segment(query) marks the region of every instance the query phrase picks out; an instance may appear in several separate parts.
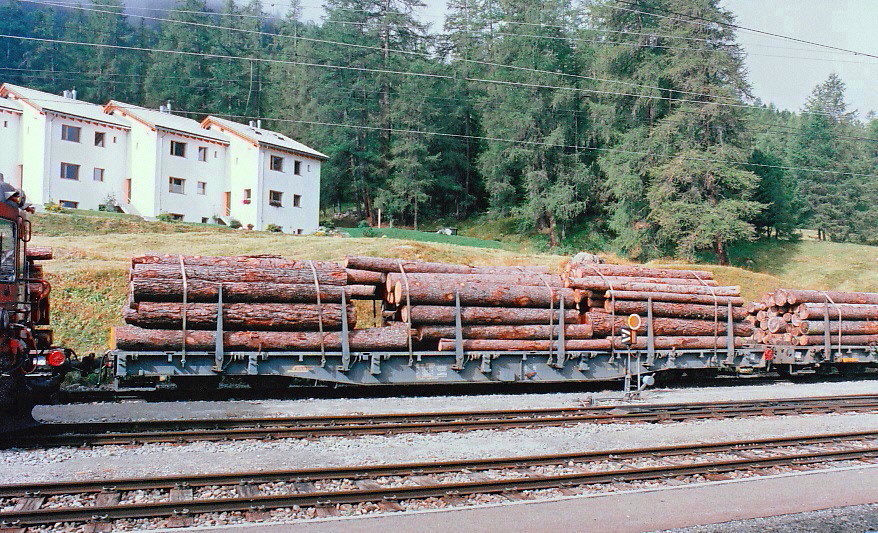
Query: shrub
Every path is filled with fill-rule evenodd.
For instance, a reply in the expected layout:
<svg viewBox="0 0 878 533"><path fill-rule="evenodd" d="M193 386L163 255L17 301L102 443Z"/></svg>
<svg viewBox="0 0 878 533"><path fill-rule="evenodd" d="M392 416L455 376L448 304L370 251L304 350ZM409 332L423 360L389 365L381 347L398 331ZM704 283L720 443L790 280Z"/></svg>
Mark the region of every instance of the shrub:
<svg viewBox="0 0 878 533"><path fill-rule="evenodd" d="M364 219L359 222L357 227L360 228L369 228L371 227L368 221Z"/></svg>
<svg viewBox="0 0 878 533"><path fill-rule="evenodd" d="M164 212L157 215L156 219L159 221L164 222L175 222L174 218L168 213Z"/></svg>
<svg viewBox="0 0 878 533"><path fill-rule="evenodd" d="M235 219L231 219L229 223L229 227L233 229L239 229L242 227L242 223L239 220Z"/></svg>
<svg viewBox="0 0 878 533"><path fill-rule="evenodd" d="M282 227L278 225L274 224L268 224L266 228L266 230L270 232L274 232L278 233L282 232Z"/></svg>
<svg viewBox="0 0 878 533"><path fill-rule="evenodd" d="M58 213L62 213L67 211L62 207L60 203L55 203L50 201L46 203L45 202L44 207L45 211L49 212Z"/></svg>
<svg viewBox="0 0 878 533"><path fill-rule="evenodd" d="M370 227L366 227L362 233L363 237L372 238L379 237L383 236L382 232L379 231L374 228Z"/></svg>

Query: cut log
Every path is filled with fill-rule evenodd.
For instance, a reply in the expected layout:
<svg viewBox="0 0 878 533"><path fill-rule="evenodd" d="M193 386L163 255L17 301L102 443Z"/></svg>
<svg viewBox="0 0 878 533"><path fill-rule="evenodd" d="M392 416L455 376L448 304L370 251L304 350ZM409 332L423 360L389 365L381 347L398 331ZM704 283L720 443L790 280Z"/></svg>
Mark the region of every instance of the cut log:
<svg viewBox="0 0 878 533"><path fill-rule="evenodd" d="M558 339L560 332L560 326L536 325L505 325L501 326L465 326L461 328L463 339L503 339L530 340L549 339L551 334L551 339ZM438 340L444 338L455 338L455 328L448 326L419 326L418 331L418 339L423 340ZM592 329L589 325L574 324L564 326L565 338L572 339L587 339L592 337Z"/></svg>
<svg viewBox="0 0 878 533"><path fill-rule="evenodd" d="M728 308L725 304L720 306L661 302L653 302L653 315L659 317L694 318L713 320L716 313L719 318L726 318L728 314ZM608 300L604 308L607 313L612 313L615 308L615 315L639 314L645 317L647 313L647 302L617 300L614 305ZM745 312L741 307L733 307L732 314L734 322L744 320Z"/></svg>
<svg viewBox="0 0 878 533"><path fill-rule="evenodd" d="M873 346L878 345L878 335L842 335L841 340L845 346ZM801 346L825 346L825 337L822 335L800 335L794 337L795 344ZM837 345L839 340L837 335L832 335L830 340L834 349Z"/></svg>
<svg viewBox="0 0 878 533"><path fill-rule="evenodd" d="M550 348L557 349L561 342L544 340L510 340L488 339L474 339L463 341L463 349L470 351L544 351ZM664 350L673 349L704 349L727 348L727 337L658 337L654 339L656 348ZM617 338L614 342L609 339L573 339L565 342L565 349L574 351L579 350L608 350L615 346L616 349L628 348ZM441 339L438 346L439 351L453 351L456 347L454 339ZM646 339L642 338L636 344L632 345L632 349L646 349ZM736 347L743 346L743 339L735 337L734 342Z"/></svg>
<svg viewBox="0 0 878 533"><path fill-rule="evenodd" d="M793 305L805 303L822 303L830 301L839 304L878 304L878 293L854 292L830 291L802 290L794 289L779 289L775 292L774 301L776 305Z"/></svg>
<svg viewBox="0 0 878 533"><path fill-rule="evenodd" d="M616 300L638 300L645 301L651 298L655 301L714 305L714 297L710 295L686 294L658 292L625 291L621 290L608 290L604 293L607 300L615 296ZM737 307L745 303L743 298L735 296L717 296L716 300L719 304L724 305L731 303Z"/></svg>
<svg viewBox="0 0 878 533"><path fill-rule="evenodd" d="M706 320L660 317L655 317L653 321L654 336L688 336L723 335L727 333L726 321L722 319L718 322ZM584 313L583 322L592 327L594 337L610 336L612 334L619 335L621 328L627 328L626 321L627 317L616 315L615 320L615 329L611 328L614 323L610 314L595 312ZM744 337L752 335L754 329L752 325L746 322L736 322L733 327L734 335ZM646 319L644 319L643 324L638 332L639 335L646 335L647 331Z"/></svg>
<svg viewBox="0 0 878 533"><path fill-rule="evenodd" d="M461 307L461 323L471 325L515 325L548 324L550 319L554 325L559 322L560 312L556 310L533 308L470 307ZM410 320L413 324L434 325L453 325L455 321L455 306L422 306L418 305L413 307L403 306L400 311L400 318L403 323ZM579 312L569 308L565 312L565 324L574 324L579 322Z"/></svg>
<svg viewBox="0 0 878 533"><path fill-rule="evenodd" d="M297 331L318 329L322 309L323 330L339 329L341 325L341 317L342 307L337 304L325 304L321 306L306 304L275 304L234 303L223 305L223 328L232 331ZM125 308L123 313L126 323L143 328L160 329L182 329L183 303L172 303L141 302ZM187 329L216 329L217 304L186 304ZM355 306L347 306L348 323L352 329L356 321Z"/></svg>
<svg viewBox="0 0 878 533"><path fill-rule="evenodd" d="M565 306L571 309L576 303L573 290L560 288L550 289L546 287L517 286L489 283L475 283L457 287L450 284L438 285L409 285L407 295L406 289L400 281L394 286L395 301L400 303L409 301L413 304L428 305L453 305L455 301L455 293L459 294L461 305L470 305L504 307L557 307L560 298L564 298Z"/></svg>
<svg viewBox="0 0 878 533"><path fill-rule="evenodd" d="M713 273L708 271L681 270L670 268L653 268L634 265L624 265L596 264L588 267L579 265L571 271L571 277L595 276L597 271L606 276L644 277L659 278L681 278L696 279L700 278L704 280L713 279Z"/></svg>
<svg viewBox="0 0 878 533"><path fill-rule="evenodd" d="M316 303L316 288L313 283L289 284L262 282L222 282L223 301L230 303ZM159 302L183 302L183 280L173 280L161 278L136 278L131 281L129 293L133 301L144 302L150 301ZM340 303L342 290L351 299L369 299L375 297L375 287L367 285L320 285L321 303ZM187 301L204 303L217 302L220 283L200 280L188 280L187 285Z"/></svg>
<svg viewBox="0 0 878 533"><path fill-rule="evenodd" d="M842 321L840 329L838 320L832 321L831 319L829 327L830 334L837 334L840 330L842 334L863 335L869 335L878 334L878 321ZM805 321L801 325L795 326L799 335L810 335L821 334L825 332L825 322L821 320L819 321Z"/></svg>
<svg viewBox="0 0 878 533"><path fill-rule="evenodd" d="M245 351L292 351L319 350L321 346L321 334L317 332L249 332L226 332L223 336L225 349ZM112 329L111 345L121 350L144 351L165 351L182 349L183 332L176 330L154 330L144 329L133 326L122 326ZM349 335L350 349L361 351L386 350L390 351L408 349L408 328L404 326L373 328L350 331ZM204 350L213 351L215 347L215 331L188 331L186 335L186 348L192 350ZM341 332L329 332L322 335L325 350L341 350Z"/></svg>
<svg viewBox="0 0 878 533"><path fill-rule="evenodd" d="M384 273L364 270L346 269L347 279L347 284L361 284L382 285L384 284L386 275Z"/></svg>
<svg viewBox="0 0 878 533"><path fill-rule="evenodd" d="M604 287L612 286L614 289L623 284L637 283L650 284L673 285L692 285L705 287L710 286L714 287L719 285L715 280L704 280L703 282L696 279L678 278L625 277L613 276L584 276L582 277L572 277L567 279L566 286L574 288L600 290L609 290Z"/></svg>
<svg viewBox="0 0 878 533"><path fill-rule="evenodd" d="M878 305L872 304L839 304L835 305L829 304L805 303L799 305L796 309L796 316L801 319L823 319L827 310L831 320L837 320L840 314L843 319L858 319L862 320L867 319L878 320Z"/></svg>
<svg viewBox="0 0 878 533"><path fill-rule="evenodd" d="M293 260L274 255L243 255L241 256L183 256L183 261L186 266L212 266L250 268L310 269L311 262L317 270L331 270L342 269L338 263L330 261ZM147 254L133 257L131 261L132 265L145 264L171 265L180 266L180 255L165 255Z"/></svg>
<svg viewBox="0 0 878 533"><path fill-rule="evenodd" d="M214 266L185 266L187 279L217 282L258 282L300 284L315 284L314 275L310 268L292 269L254 268ZM131 279L144 278L159 278L168 280L183 279L180 265L149 264L136 264L131 271ZM322 285L345 285L347 281L346 271L340 268L336 270L317 270L317 281Z"/></svg>
<svg viewBox="0 0 878 533"><path fill-rule="evenodd" d="M404 268L406 273L459 273L463 274L513 272L548 272L548 268L539 266L481 266L477 267L457 264L388 258L357 256L347 256L344 263L345 268L376 271L381 272L401 272L400 265Z"/></svg>
<svg viewBox="0 0 878 533"><path fill-rule="evenodd" d="M34 247L28 246L26 252L26 258L32 261L36 261L53 260L53 249L48 247Z"/></svg>
<svg viewBox="0 0 878 533"><path fill-rule="evenodd" d="M781 317L772 317L767 320L767 330L771 333L788 333L789 322Z"/></svg>
<svg viewBox="0 0 878 533"><path fill-rule="evenodd" d="M400 273L388 273L386 280L387 291L393 290L397 285L404 287L406 278L410 287L426 285L463 287L473 283L486 283L501 284L513 286L529 286L562 288L564 284L561 276L550 274L534 274L530 273L516 274L505 273L489 274L462 274L422 273L408 274L404 276Z"/></svg>
<svg viewBox="0 0 878 533"><path fill-rule="evenodd" d="M570 278L569 285L577 289L600 290L605 291L614 290L687 294L711 295L730 297L740 296L740 287L734 286L726 286L708 287L700 285L681 285L657 283L645 283L621 281L617 283L610 283L601 278Z"/></svg>

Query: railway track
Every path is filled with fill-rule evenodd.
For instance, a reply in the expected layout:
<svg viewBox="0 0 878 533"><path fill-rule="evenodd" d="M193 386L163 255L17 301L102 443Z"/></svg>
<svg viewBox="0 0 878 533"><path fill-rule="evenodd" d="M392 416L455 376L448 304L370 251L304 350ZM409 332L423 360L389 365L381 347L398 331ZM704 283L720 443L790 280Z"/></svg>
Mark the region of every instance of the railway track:
<svg viewBox="0 0 878 533"><path fill-rule="evenodd" d="M60 446L80 446L287 438L312 438L329 436L384 435L404 433L421 433L556 426L586 423L657 423L689 420L878 411L878 395L853 395L847 396L695 403L573 407L543 409L321 416L278 418L214 419L168 421L110 422L75 424L48 424L19 433L0 435L0 448L40 448Z"/></svg>
<svg viewBox="0 0 878 533"><path fill-rule="evenodd" d="M507 500L533 499L546 490L545 496L580 494L622 488L625 483L655 481L671 478L692 482L755 475L765 471L809 469L832 463L849 462L857 464L878 462L878 431L869 431L689 445L517 457L294 470L8 485L0 486L0 522L8 527L20 527L89 522L98 530L107 529L114 520L172 519L175 525L191 525L197 516L207 513L238 513L241 519L265 518L273 510L291 513L282 518L309 516L309 509L322 516L360 512L400 511L429 505L442 506L467 504L478 495L490 495ZM147 502L131 498L137 492L151 494Z"/></svg>

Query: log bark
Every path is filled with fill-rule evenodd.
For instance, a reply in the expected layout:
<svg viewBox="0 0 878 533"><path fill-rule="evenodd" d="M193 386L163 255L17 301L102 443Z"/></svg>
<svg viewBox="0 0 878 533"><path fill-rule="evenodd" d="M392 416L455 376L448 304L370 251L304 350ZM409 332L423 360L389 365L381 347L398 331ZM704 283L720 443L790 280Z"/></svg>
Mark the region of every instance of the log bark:
<svg viewBox="0 0 878 533"><path fill-rule="evenodd" d="M711 320L685 319L680 318L656 317L653 321L654 336L689 336L726 335L728 326L723 318L717 323ZM608 336L612 334L619 335L621 328L626 328L626 317L617 315L615 319L615 329L612 328L614 322L611 315L605 313L589 312L584 315L584 323L591 326L595 337ZM746 337L752 335L754 330L753 326L746 322L736 322L733 327L733 335ZM638 332L638 335L647 335L646 319Z"/></svg>
<svg viewBox="0 0 878 533"><path fill-rule="evenodd" d="M425 285L409 286L407 296L406 288L398 281L393 291L396 303L404 303L409 301L413 304L426 305L454 305L456 291L459 295L461 305L470 305L500 307L558 307L559 299L564 297L565 307L571 308L575 306L574 291L570 289L557 288L553 290L545 287L516 286L488 283L475 283L457 287L447 285Z"/></svg>
<svg viewBox="0 0 878 533"><path fill-rule="evenodd" d="M621 284L637 283L671 285L692 285L704 287L709 286L715 287L719 284L713 280L705 280L702 282L696 279L678 278L627 277L613 276L594 276L571 277L567 279L566 286L571 288L602 290L609 290L603 288L612 285L614 289Z"/></svg>
<svg viewBox="0 0 878 533"><path fill-rule="evenodd" d="M660 292L647 292L615 290L609 290L604 293L607 300L610 300L614 295L616 300L636 300L645 301L650 298L655 301L714 305L714 298L710 295L684 294ZM743 305L745 302L743 298L735 296L718 296L716 299L720 305L725 305L731 303L736 306Z"/></svg>
<svg viewBox="0 0 878 533"><path fill-rule="evenodd" d="M607 276L626 276L660 278L676 278L699 279L708 280L713 279L713 273L708 271L685 270L681 270L669 268L653 268L634 265L625 265L595 264L593 269L589 267L577 266L571 270L571 277L594 276L596 271Z"/></svg>
<svg viewBox="0 0 878 533"><path fill-rule="evenodd" d="M878 335L842 335L842 341L845 346L873 346L878 345ZM795 344L801 346L824 346L825 340L824 335L800 335L794 337ZM833 347L837 346L838 342L838 335L833 335L830 340Z"/></svg>
<svg viewBox="0 0 878 533"><path fill-rule="evenodd" d="M28 246L26 252L26 258L29 260L34 261L53 260L53 249L48 247L36 247Z"/></svg>
<svg viewBox="0 0 878 533"><path fill-rule="evenodd" d="M600 290L604 291L611 290L688 294L711 295L730 297L740 296L740 287L734 286L726 286L708 287L700 285L681 285L657 283L645 283L621 281L617 283L609 283L601 278L570 278L569 285L577 289Z"/></svg>
<svg viewBox="0 0 878 533"><path fill-rule="evenodd" d="M256 282L302 284L314 284L314 275L310 268L294 269L273 269L214 266L185 266L187 280L198 280L216 282ZM133 266L131 273L131 279L145 278L159 278L167 280L177 280L182 279L182 273L179 265L149 264L138 264ZM322 285L345 285L347 281L347 275L344 269L330 270L317 270L317 281Z"/></svg>
<svg viewBox="0 0 878 533"><path fill-rule="evenodd" d="M863 335L869 335L878 334L878 321L842 321L840 329L838 320L832 321L831 319L829 327L830 334L837 334L840 330L842 334ZM821 334L826 331L825 322L821 321L806 321L795 327L799 335L810 335Z"/></svg>
<svg viewBox="0 0 878 533"><path fill-rule="evenodd" d="M241 256L183 256L183 261L186 266L212 266L250 268L310 269L309 260L297 260L287 259L277 255L243 255ZM146 254L147 255L136 256L131 259L132 265L145 264L180 266L180 255L168 255ZM342 269L338 263L330 261L312 261L316 270L331 270Z"/></svg>
<svg viewBox="0 0 878 533"><path fill-rule="evenodd" d="M262 304L234 303L223 305L223 328L232 331L285 331L318 330L322 310L323 330L340 329L342 308L339 304L325 304L321 306L306 304ZM123 314L126 323L143 328L152 329L183 329L183 303L167 303L141 302L125 308ZM187 329L216 329L217 304L186 304ZM347 306L348 325L352 329L356 323L356 314L354 306Z"/></svg>
<svg viewBox="0 0 878 533"><path fill-rule="evenodd" d="M789 289L779 289L775 292L774 299L775 305L795 305L805 303L822 303L827 302L827 296L833 302L837 304L878 304L878 293L854 292L830 291L825 291Z"/></svg>
<svg viewBox="0 0 878 533"><path fill-rule="evenodd" d="M400 272L400 263L407 273L459 273L466 274L512 272L548 272L548 268L539 266L482 266L476 267L467 265L388 258L357 256L347 256L344 263L345 268L376 271L381 272Z"/></svg>
<svg viewBox="0 0 878 533"><path fill-rule="evenodd" d="M726 319L729 311L726 305L719 306L663 302L653 302L653 315L659 317L694 318L713 320L716 312L719 318ZM645 317L647 313L647 302L617 300L614 306L609 300L604 308L607 313L612 313L615 307L615 315L639 314ZM741 307L733 307L732 314L734 321L742 321L746 314Z"/></svg>
<svg viewBox="0 0 878 533"><path fill-rule="evenodd" d="M551 319L553 324L557 324L561 315L558 310L530 308L472 307L461 307L461 323L469 325L515 325L548 324ZM455 321L455 308L451 306L418 306L405 306L400 309L400 321L407 322L411 319L412 324L427 325L453 325ZM565 313L565 324L574 324L579 322L580 315L577 310L567 309Z"/></svg>
<svg viewBox="0 0 878 533"><path fill-rule="evenodd" d="M470 351L547 351L550 347L556 351L560 344L558 341L538 340L473 339L463 341L463 349ZM700 349L727 348L727 337L655 337L655 347L662 350L675 349ZM621 349L628 348L617 338L614 342L609 339L573 339L565 342L565 350L608 350L612 348ZM441 339L438 345L438 351L455 351L455 341L451 339ZM646 349L646 339L640 339L631 349ZM743 340L737 337L734 341L736 347L743 346Z"/></svg>
<svg viewBox="0 0 878 533"><path fill-rule="evenodd" d="M767 320L767 330L771 333L787 333L789 325L790 325L788 321L781 317L772 317Z"/></svg>
<svg viewBox="0 0 878 533"><path fill-rule="evenodd" d="M223 336L225 349L244 351L288 351L321 350L321 334L317 332L249 332L226 332ZM121 326L113 329L110 344L121 350L144 351L159 351L178 350L182 348L183 335L182 331L172 330L151 330L130 326ZM372 328L351 331L349 335L350 349L360 351L385 350L395 351L408 349L408 328L403 326ZM186 348L192 350L204 350L213 351L215 347L215 331L188 331L186 335ZM341 350L341 332L329 332L322 335L325 350Z"/></svg>
<svg viewBox="0 0 878 533"><path fill-rule="evenodd" d="M347 279L347 284L359 284L380 285L384 284L386 275L384 273L364 270L346 269Z"/></svg>
<svg viewBox="0 0 878 533"><path fill-rule="evenodd" d="M388 273L386 279L387 291L394 290L398 284L404 288L406 278L410 287L428 285L462 287L474 283L486 283L501 284L513 286L529 286L563 288L564 284L561 276L550 274L535 275L530 273L516 274L501 273L493 274L456 274L434 273L417 273L404 276L400 273Z"/></svg>
<svg viewBox="0 0 878 533"><path fill-rule="evenodd" d="M230 303L316 303L317 292L314 284L278 284L266 282L225 282L221 284L223 291L223 301ZM148 301L159 302L183 302L183 280L172 280L161 278L136 278L131 281L129 293L133 301L144 302ZM321 303L340 303L342 290L351 299L370 299L375 297L375 287L367 285L320 285ZM187 285L187 302L209 303L217 301L220 283L200 280L188 280Z"/></svg>
<svg viewBox="0 0 878 533"><path fill-rule="evenodd" d="M862 320L867 319L878 320L878 305L870 304L839 304L835 305L829 304L805 303L799 305L796 309L796 316L801 319L823 319L827 310L831 320L837 320L840 312L842 319L857 319Z"/></svg>
<svg viewBox="0 0 878 533"><path fill-rule="evenodd" d="M560 326L536 325L501 325L497 326L465 326L461 328L463 339L496 339L519 340L538 340L551 338L557 340L561 330ZM450 326L419 326L418 331L418 339L423 340L436 340L455 337L455 328ZM579 324L565 325L564 331L566 339L587 339L592 337L592 328L587 325Z"/></svg>

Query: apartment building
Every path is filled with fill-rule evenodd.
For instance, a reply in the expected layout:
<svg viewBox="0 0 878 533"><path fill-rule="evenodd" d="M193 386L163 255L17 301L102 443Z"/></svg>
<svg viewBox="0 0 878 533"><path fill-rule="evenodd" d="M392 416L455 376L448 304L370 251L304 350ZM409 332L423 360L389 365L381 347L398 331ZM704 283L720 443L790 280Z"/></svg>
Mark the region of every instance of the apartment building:
<svg viewBox="0 0 878 533"><path fill-rule="evenodd" d="M320 179L320 166L327 156L276 132L211 116L200 122L173 114L167 106L156 110L112 100L103 106L77 100L74 90L57 95L4 83L0 89L0 172L4 180L24 189L30 201L38 206L53 202L72 208L91 209L112 202L125 212L151 218L164 214L185 222L231 224L234 219L256 230L280 227L286 233L311 233L318 228Z"/></svg>

